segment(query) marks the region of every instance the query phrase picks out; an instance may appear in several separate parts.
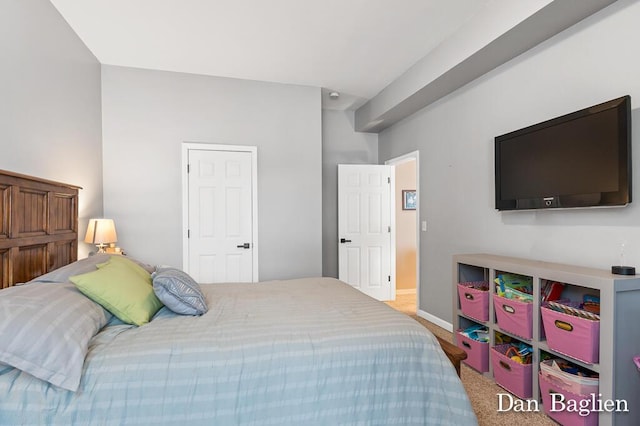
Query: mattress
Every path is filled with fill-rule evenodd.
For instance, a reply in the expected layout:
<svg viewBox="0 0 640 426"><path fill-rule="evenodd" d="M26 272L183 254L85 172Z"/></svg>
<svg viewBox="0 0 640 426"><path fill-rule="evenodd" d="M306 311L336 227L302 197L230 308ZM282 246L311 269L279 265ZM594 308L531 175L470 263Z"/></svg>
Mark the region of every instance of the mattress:
<svg viewBox="0 0 640 426"><path fill-rule="evenodd" d="M0 364L0 424L53 425L90 424L162 425L183 422L193 425L327 425L348 424L387 425L401 424L430 425L476 425L477 421L462 385L453 367L430 332L414 320L363 294L346 284L332 278L309 278L251 284L239 283L201 285L210 310L202 316L183 316L162 308L149 323L139 327L123 324L114 318L90 340L77 392L62 389L6 365Z"/></svg>

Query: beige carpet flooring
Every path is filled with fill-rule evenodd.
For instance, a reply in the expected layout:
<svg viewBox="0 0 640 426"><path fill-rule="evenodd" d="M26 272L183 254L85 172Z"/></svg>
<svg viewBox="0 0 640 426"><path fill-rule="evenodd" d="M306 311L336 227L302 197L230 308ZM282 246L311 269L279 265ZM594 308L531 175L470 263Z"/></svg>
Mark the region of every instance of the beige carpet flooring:
<svg viewBox="0 0 640 426"><path fill-rule="evenodd" d="M543 413L540 406L540 412L498 412L498 393L509 393L497 385L490 379L463 364L461 371L461 378L479 422L479 426L512 426L516 425L539 426L552 426L557 424ZM398 295L395 302L387 302L388 305L414 318L438 336L452 342L452 333L416 315L416 307L415 294L408 295Z"/></svg>

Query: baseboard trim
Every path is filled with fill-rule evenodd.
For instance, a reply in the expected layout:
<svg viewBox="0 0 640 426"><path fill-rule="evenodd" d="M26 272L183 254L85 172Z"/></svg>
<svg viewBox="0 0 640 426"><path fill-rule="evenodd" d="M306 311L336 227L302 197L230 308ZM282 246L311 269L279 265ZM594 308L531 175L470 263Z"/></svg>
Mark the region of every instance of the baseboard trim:
<svg viewBox="0 0 640 426"><path fill-rule="evenodd" d="M410 288L408 289L396 289L396 294L400 295L417 294L417 289L415 288Z"/></svg>
<svg viewBox="0 0 640 426"><path fill-rule="evenodd" d="M418 316L444 329L448 331L453 333L453 326L452 324L441 319L433 315L421 310L418 310L417 313Z"/></svg>

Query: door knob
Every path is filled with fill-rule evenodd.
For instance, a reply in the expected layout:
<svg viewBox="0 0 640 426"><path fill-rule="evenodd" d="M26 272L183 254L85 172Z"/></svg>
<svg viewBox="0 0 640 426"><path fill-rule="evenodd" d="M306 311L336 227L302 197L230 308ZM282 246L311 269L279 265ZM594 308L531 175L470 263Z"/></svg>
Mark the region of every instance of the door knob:
<svg viewBox="0 0 640 426"><path fill-rule="evenodd" d="M237 248L241 248L248 249L250 248L250 243L245 243L241 245L237 245Z"/></svg>
<svg viewBox="0 0 640 426"><path fill-rule="evenodd" d="M353 241L343 238L341 238L340 241L340 243L344 243L351 242Z"/></svg>

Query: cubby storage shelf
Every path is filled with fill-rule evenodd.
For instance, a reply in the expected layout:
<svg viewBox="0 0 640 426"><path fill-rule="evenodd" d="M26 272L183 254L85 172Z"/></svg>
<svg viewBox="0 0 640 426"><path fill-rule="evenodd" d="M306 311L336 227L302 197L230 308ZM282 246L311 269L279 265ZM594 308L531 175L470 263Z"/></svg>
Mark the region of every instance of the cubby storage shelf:
<svg viewBox="0 0 640 426"><path fill-rule="evenodd" d="M573 358L562 353L554 350L548 347L546 341L539 341L537 344L538 348L543 351L558 357L560 358L564 358L572 362L572 363L588 369L597 373L600 373L600 364L598 363L592 364L586 363L580 360Z"/></svg>
<svg viewBox="0 0 640 426"><path fill-rule="evenodd" d="M475 318L464 314L465 313L459 312L459 316L468 320L471 322L483 325L487 325L490 323L487 321L483 321L476 319Z"/></svg>
<svg viewBox="0 0 640 426"><path fill-rule="evenodd" d="M462 254L453 256L453 330L460 330L474 323L483 325L488 328L490 337L489 348L496 346L495 332L506 334L533 347L533 359L531 371L531 396L542 404L539 378L541 353L544 352L567 360L599 374L599 400L626 400L630 413L600 412L598 418L600 426L614 425L618 426L635 425L640 417L640 376L633 362L633 357L640 353L640 276L626 276L614 275L605 270L487 254ZM555 281L564 284L566 293L572 296L584 294L597 294L600 298L599 363L590 364L573 358L550 348L546 340L542 321L540 296L542 285L548 281ZM499 273L517 274L532 278L533 292L532 339L525 339L515 334L500 329L497 320L494 303L489 303L488 321L480 321L462 313L457 287L460 282L486 281L489 285L489 293L492 298L496 289L494 280ZM491 359L486 376L495 378Z"/></svg>

